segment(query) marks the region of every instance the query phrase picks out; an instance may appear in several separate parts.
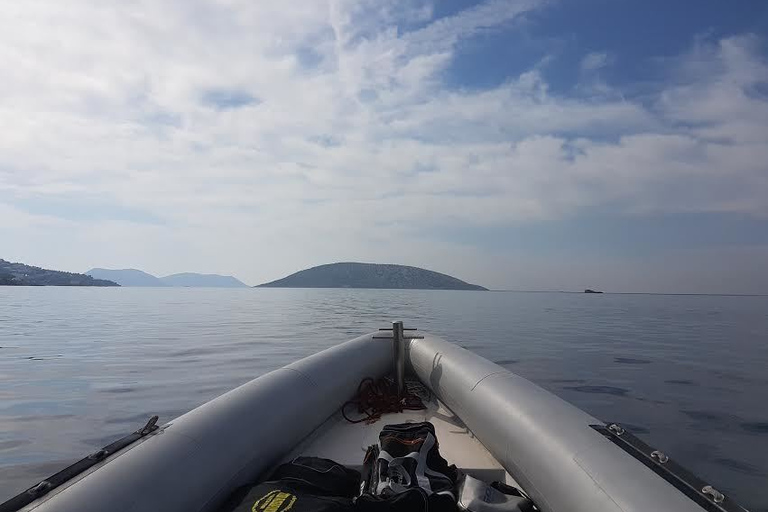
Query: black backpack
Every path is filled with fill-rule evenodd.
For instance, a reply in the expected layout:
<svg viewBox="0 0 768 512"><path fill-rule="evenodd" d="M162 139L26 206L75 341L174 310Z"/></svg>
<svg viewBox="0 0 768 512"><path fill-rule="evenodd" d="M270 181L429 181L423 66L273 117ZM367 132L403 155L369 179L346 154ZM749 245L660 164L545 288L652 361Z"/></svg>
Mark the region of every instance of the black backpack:
<svg viewBox="0 0 768 512"><path fill-rule="evenodd" d="M360 492L360 473L328 459L313 457L297 457L291 462L278 466L267 481L242 491L237 498L238 504L233 508L226 509L236 512L309 512L352 512L354 508L352 499Z"/></svg>
<svg viewBox="0 0 768 512"><path fill-rule="evenodd" d="M455 466L449 465L439 452L439 446L433 425L429 422L386 425L379 435L380 451L376 454L375 449L369 451L366 458L372 465L364 483L364 493L356 500L358 511L375 512L392 510L437 511L453 511L456 507L456 489L457 471ZM371 460L375 454L375 462Z"/></svg>

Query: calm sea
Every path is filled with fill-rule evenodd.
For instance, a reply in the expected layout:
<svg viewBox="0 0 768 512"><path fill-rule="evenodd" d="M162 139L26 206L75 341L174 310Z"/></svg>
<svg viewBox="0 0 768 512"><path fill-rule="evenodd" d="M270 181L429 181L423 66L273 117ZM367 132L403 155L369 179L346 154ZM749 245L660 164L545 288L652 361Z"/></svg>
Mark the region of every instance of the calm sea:
<svg viewBox="0 0 768 512"><path fill-rule="evenodd" d="M753 510L768 510L768 297L686 296L488 292L276 289L168 289L30 288L0 287L0 502L64 466L140 426L153 413L166 421L244 382L304 356L401 319L409 326L429 331L472 350L533 381L601 419L620 422Z"/></svg>

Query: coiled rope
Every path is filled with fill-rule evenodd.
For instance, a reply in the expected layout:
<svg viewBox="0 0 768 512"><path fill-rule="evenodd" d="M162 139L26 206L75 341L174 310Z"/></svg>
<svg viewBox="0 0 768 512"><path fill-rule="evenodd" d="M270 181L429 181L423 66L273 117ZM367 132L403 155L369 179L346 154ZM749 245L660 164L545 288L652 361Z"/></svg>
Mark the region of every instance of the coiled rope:
<svg viewBox="0 0 768 512"><path fill-rule="evenodd" d="M405 410L422 410L427 409L420 397L406 389L402 397L398 397L396 386L391 379L383 378L377 381L367 376L360 383L355 397L344 404L341 410L343 417L350 423L360 423L373 424L384 414L401 412ZM347 414L348 406L357 406L357 412L363 416L357 419L351 419Z"/></svg>

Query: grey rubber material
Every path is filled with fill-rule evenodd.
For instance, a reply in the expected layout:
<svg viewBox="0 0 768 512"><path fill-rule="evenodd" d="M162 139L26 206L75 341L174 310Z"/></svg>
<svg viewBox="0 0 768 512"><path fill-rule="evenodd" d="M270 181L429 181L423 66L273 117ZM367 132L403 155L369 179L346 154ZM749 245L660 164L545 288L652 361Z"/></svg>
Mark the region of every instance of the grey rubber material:
<svg viewBox="0 0 768 512"><path fill-rule="evenodd" d="M113 511L206 512L214 510L235 489L256 479L341 407L364 377L378 378L392 369L392 343L369 334L316 354L251 381L166 424L161 429L23 509L41 512L90 512ZM638 512L661 511L702 512L698 505L588 425L601 422L532 383L479 356L427 333L423 339L410 341L405 349L408 366L467 426L545 512Z"/></svg>
<svg viewBox="0 0 768 512"><path fill-rule="evenodd" d="M532 498L543 512L637 512L661 511L702 512L700 506L589 426L601 422L538 386L471 352L433 336L425 335L424 339L411 341L406 352L411 370L457 415Z"/></svg>
<svg viewBox="0 0 768 512"><path fill-rule="evenodd" d="M363 377L380 377L392 368L392 344L384 340L371 340L370 334L318 353L247 383L172 421L141 442L109 459L80 478L27 506L24 510L67 512L139 511L184 512L214 510L238 486L251 482L339 409L355 392Z"/></svg>

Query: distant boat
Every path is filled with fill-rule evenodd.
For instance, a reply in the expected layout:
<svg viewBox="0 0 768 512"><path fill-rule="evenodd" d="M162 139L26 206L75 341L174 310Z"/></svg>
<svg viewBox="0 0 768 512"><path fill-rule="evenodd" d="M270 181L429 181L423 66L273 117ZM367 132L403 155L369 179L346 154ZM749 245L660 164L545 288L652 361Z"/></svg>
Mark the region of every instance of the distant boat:
<svg viewBox="0 0 768 512"><path fill-rule="evenodd" d="M590 289L586 289L585 288L584 293L596 294L600 294L604 292Z"/></svg>

